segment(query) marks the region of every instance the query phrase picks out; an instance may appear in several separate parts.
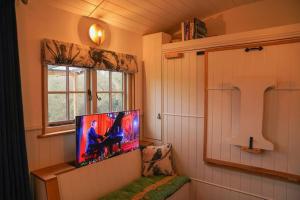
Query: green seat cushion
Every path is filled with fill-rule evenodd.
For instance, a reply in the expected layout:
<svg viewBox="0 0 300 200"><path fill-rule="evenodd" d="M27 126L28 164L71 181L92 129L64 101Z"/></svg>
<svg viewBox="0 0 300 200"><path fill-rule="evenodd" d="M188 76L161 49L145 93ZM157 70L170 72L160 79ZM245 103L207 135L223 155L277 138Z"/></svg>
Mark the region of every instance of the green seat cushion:
<svg viewBox="0 0 300 200"><path fill-rule="evenodd" d="M185 176L154 176L150 177L142 177L128 185L103 197L99 198L99 200L130 200L134 199L153 200L163 200L170 196L182 187L185 183L190 182L190 178Z"/></svg>

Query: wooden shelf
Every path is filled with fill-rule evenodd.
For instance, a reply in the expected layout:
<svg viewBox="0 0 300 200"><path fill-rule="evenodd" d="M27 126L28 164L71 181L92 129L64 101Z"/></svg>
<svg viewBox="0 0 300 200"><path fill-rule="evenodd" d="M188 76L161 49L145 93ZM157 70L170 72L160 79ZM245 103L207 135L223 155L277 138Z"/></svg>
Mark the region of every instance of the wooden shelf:
<svg viewBox="0 0 300 200"><path fill-rule="evenodd" d="M241 150L242 150L249 153L257 154L261 154L264 150L263 149L253 148L251 149L247 147L243 146L242 145Z"/></svg>

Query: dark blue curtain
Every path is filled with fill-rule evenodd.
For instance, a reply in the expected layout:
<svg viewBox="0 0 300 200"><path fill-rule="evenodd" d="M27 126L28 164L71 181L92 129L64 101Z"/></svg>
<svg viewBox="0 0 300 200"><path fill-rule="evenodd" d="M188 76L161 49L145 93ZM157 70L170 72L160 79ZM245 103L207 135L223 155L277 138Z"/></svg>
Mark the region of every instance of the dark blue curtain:
<svg viewBox="0 0 300 200"><path fill-rule="evenodd" d="M26 153L25 139L22 104L21 85L19 62L18 52L17 31L16 25L15 4L15 0L0 0L0 182L0 200L14 200L31 199L29 180L29 174Z"/></svg>

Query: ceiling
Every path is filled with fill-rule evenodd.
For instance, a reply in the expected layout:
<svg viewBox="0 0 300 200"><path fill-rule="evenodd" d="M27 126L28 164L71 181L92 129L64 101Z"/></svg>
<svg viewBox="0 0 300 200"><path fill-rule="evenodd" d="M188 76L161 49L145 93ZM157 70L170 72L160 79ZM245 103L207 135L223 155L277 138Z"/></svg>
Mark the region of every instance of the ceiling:
<svg viewBox="0 0 300 200"><path fill-rule="evenodd" d="M257 1L258 0L46 0L47 4L70 12L85 16L93 17L115 26L138 33L143 34L169 30L171 28L175 26L184 20L195 16L202 18L212 15L231 8Z"/></svg>

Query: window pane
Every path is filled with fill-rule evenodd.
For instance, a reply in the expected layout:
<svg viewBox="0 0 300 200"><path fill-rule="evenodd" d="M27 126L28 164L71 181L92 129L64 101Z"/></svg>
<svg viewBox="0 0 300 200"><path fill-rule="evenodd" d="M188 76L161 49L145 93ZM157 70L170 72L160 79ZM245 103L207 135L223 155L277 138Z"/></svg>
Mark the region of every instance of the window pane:
<svg viewBox="0 0 300 200"><path fill-rule="evenodd" d="M98 93L97 96L98 94L97 107L97 112L100 113L109 112L110 110L109 98L109 94L107 93Z"/></svg>
<svg viewBox="0 0 300 200"><path fill-rule="evenodd" d="M112 72L112 91L122 91L123 89L123 73L121 72Z"/></svg>
<svg viewBox="0 0 300 200"><path fill-rule="evenodd" d="M109 91L109 71L97 70L97 91Z"/></svg>
<svg viewBox="0 0 300 200"><path fill-rule="evenodd" d="M86 114L86 103L85 105L86 99L86 94L84 93L70 93L69 96L69 108L70 120L76 119L75 118L75 116L82 115Z"/></svg>
<svg viewBox="0 0 300 200"><path fill-rule="evenodd" d="M48 94L48 121L50 122L65 121L67 120L66 109L66 94Z"/></svg>
<svg viewBox="0 0 300 200"><path fill-rule="evenodd" d="M58 66L48 65L48 91L66 91L66 67L60 66Z"/></svg>
<svg viewBox="0 0 300 200"><path fill-rule="evenodd" d="M72 91L86 91L86 69L83 68L69 67L69 90Z"/></svg>
<svg viewBox="0 0 300 200"><path fill-rule="evenodd" d="M122 93L113 93L112 96L112 111L122 111L123 109L123 97Z"/></svg>

